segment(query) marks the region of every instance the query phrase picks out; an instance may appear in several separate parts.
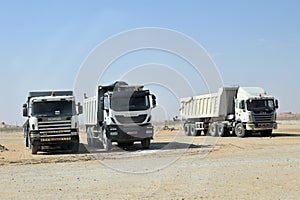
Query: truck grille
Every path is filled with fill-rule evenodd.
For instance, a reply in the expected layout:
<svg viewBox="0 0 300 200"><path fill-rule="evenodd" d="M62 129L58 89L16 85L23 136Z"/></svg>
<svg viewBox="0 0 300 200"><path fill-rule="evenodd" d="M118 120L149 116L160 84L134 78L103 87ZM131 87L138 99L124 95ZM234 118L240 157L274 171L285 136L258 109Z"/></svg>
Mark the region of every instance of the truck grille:
<svg viewBox="0 0 300 200"><path fill-rule="evenodd" d="M71 131L71 120L65 120L63 121L39 121L38 124L38 129L39 129L41 134L52 135L62 133L70 133Z"/></svg>
<svg viewBox="0 0 300 200"><path fill-rule="evenodd" d="M115 116L117 121L122 124L126 124L139 123L143 123L146 119L147 115L142 115L131 117L126 117L121 115L117 115Z"/></svg>
<svg viewBox="0 0 300 200"><path fill-rule="evenodd" d="M253 116L255 121L258 122L268 122L272 121L272 114L254 114Z"/></svg>

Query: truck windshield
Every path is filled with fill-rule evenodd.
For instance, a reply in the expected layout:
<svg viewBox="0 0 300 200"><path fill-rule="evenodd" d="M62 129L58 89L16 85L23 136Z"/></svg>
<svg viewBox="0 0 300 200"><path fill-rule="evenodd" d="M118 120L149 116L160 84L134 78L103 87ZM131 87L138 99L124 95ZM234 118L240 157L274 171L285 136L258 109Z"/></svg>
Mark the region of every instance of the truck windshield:
<svg viewBox="0 0 300 200"><path fill-rule="evenodd" d="M143 94L145 95L137 94L139 95L133 94L131 96L125 95L113 95L111 99L111 108L116 111L129 111L146 110L150 107L148 95Z"/></svg>
<svg viewBox="0 0 300 200"><path fill-rule="evenodd" d="M274 100L248 100L247 103L247 109L250 111L274 111L275 109L274 104Z"/></svg>
<svg viewBox="0 0 300 200"><path fill-rule="evenodd" d="M37 102L33 103L32 108L32 115L35 116L49 116L47 117L56 116L71 116L74 114L75 110L72 101L46 101L44 102Z"/></svg>

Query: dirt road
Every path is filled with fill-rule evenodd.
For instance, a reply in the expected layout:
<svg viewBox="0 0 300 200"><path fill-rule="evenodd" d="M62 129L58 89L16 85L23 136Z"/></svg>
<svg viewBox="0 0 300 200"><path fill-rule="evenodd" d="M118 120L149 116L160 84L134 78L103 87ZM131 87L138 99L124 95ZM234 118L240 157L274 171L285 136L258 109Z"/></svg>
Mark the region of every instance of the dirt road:
<svg viewBox="0 0 300 200"><path fill-rule="evenodd" d="M125 151L116 147L109 154L100 150L87 148L83 133L81 137L81 146L79 154L74 154L59 152L48 152L33 156L29 152L24 146L21 132L0 131L0 143L4 148L0 148L0 172L1 176L0 193L0 199L58 199L147 199L151 198L156 199L298 199L300 195L299 189L300 183L300 121L281 121L278 130L270 137L264 138L256 136L245 138L227 137L223 138L199 137L187 137L176 131L157 131L153 142L149 150L141 150L140 144L136 144L131 148Z"/></svg>

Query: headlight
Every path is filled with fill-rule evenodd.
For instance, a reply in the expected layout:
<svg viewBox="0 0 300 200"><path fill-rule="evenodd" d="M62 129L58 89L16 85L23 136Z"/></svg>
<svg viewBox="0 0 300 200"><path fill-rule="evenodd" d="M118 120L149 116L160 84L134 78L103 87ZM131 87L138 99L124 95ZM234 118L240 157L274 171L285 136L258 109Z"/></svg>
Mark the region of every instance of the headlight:
<svg viewBox="0 0 300 200"><path fill-rule="evenodd" d="M250 112L248 116L248 121L253 121L252 118L252 114Z"/></svg>
<svg viewBox="0 0 300 200"><path fill-rule="evenodd" d="M119 134L117 133L119 132L110 132L110 135L114 136Z"/></svg>

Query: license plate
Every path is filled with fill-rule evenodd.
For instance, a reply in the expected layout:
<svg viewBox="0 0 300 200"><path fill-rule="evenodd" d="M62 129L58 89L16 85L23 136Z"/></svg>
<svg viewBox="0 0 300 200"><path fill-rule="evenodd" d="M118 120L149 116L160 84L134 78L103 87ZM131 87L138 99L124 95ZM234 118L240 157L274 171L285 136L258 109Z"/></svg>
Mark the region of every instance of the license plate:
<svg viewBox="0 0 300 200"><path fill-rule="evenodd" d="M131 131L129 132L126 133L130 135L134 134L138 134L138 132L136 131Z"/></svg>

